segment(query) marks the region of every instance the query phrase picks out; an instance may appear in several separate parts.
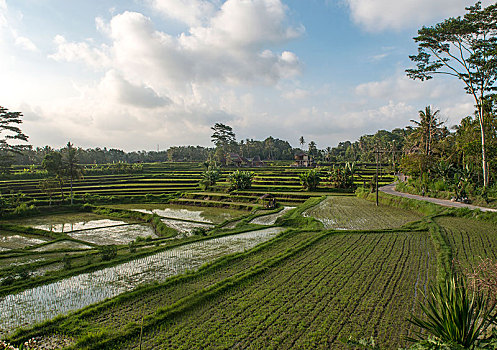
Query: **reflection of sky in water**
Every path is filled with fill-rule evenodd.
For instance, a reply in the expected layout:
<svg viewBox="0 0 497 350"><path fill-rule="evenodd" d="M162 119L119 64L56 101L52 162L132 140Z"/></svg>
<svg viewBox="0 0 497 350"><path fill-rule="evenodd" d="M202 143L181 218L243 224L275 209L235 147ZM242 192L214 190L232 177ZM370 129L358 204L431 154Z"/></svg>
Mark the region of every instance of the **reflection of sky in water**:
<svg viewBox="0 0 497 350"><path fill-rule="evenodd" d="M68 235L72 238L100 245L119 244L126 244L134 240L138 237L146 237L150 236L153 238L157 237L152 227L145 225L136 224L134 225L129 225L100 228L72 232L68 232Z"/></svg>
<svg viewBox="0 0 497 350"><path fill-rule="evenodd" d="M113 297L123 292L131 290L141 284L164 280L173 275L197 268L203 264L227 254L244 251L272 238L282 231L282 228L268 228L189 244L171 249L148 257L131 261L120 265L89 273L79 275L50 284L27 290L17 294L0 297L0 336L17 327L49 319L61 314Z"/></svg>
<svg viewBox="0 0 497 350"><path fill-rule="evenodd" d="M213 226L214 225L207 224L195 223L182 221L166 219L161 219L162 222L168 226L176 230L180 233L187 233L191 232L194 228L203 228L207 230L212 228Z"/></svg>
<svg viewBox="0 0 497 350"><path fill-rule="evenodd" d="M284 209L277 213L262 216L255 218L249 222L253 224L266 225L274 225L277 219L283 215L290 210L296 208L294 207L284 207Z"/></svg>
<svg viewBox="0 0 497 350"><path fill-rule="evenodd" d="M87 245L77 242L75 242L67 240L62 240L64 241L60 241L52 243L33 249L35 251L47 251L61 249L90 249L91 247Z"/></svg>
<svg viewBox="0 0 497 350"><path fill-rule="evenodd" d="M0 234L0 250L4 250L24 248L24 247L39 244L46 242L45 240L40 239L36 238L32 238L19 235L6 235Z"/></svg>
<svg viewBox="0 0 497 350"><path fill-rule="evenodd" d="M165 208L164 210L160 209L146 210L148 209L133 209L133 210L145 213L154 213L160 216L169 218L173 218L183 220L187 220L198 221L208 223L212 223L212 221L206 219L203 215L203 211L194 211L186 209L177 209ZM230 216L226 214L227 218Z"/></svg>
<svg viewBox="0 0 497 350"><path fill-rule="evenodd" d="M115 225L126 224L126 222L116 220L104 219L100 219L102 220L97 220L83 221L71 223L55 224L49 224L33 225L34 228L46 230L54 232L68 232L76 230L80 230L96 228L111 226Z"/></svg>

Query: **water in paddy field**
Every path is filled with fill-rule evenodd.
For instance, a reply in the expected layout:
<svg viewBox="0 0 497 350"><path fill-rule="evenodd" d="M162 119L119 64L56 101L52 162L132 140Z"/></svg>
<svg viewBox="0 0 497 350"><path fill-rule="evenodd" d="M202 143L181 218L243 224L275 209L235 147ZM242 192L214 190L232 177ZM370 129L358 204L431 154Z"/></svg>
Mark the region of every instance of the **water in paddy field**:
<svg viewBox="0 0 497 350"><path fill-rule="evenodd" d="M15 234L0 234L0 251L8 250L13 249L19 249L47 242L46 240L38 238L28 237L23 235Z"/></svg>
<svg viewBox="0 0 497 350"><path fill-rule="evenodd" d="M166 218L160 220L168 226L176 230L180 233L189 233L195 228L203 228L207 230L211 229L215 226L210 224L197 223L182 221L170 219L164 219Z"/></svg>
<svg viewBox="0 0 497 350"><path fill-rule="evenodd" d="M122 221L106 219L101 219L99 220L95 220L74 222L66 223L48 224L30 225L32 227L49 231L56 232L69 232L77 230L83 230L117 225L126 224L126 222Z"/></svg>
<svg viewBox="0 0 497 350"><path fill-rule="evenodd" d="M147 237L158 238L153 229L153 228L147 225L137 224L133 224L129 225L108 227L103 227L92 229L68 232L67 234L72 238L99 245L122 244L126 244L134 240L139 237Z"/></svg>
<svg viewBox="0 0 497 350"><path fill-rule="evenodd" d="M294 207L284 207L284 209L277 213L262 216L255 218L249 222L252 224L267 225L274 225L277 219L283 215L290 210L296 208Z"/></svg>
<svg viewBox="0 0 497 350"><path fill-rule="evenodd" d="M56 282L27 290L17 294L0 297L0 337L6 335L17 327L29 325L53 318L58 315L73 311L133 289L140 285L156 281L160 282L171 276L190 270L196 269L205 263L225 255L250 249L257 245L274 237L285 229L277 227L242 233L189 244L174 248L148 257L135 260L101 270L72 277Z"/></svg>
<svg viewBox="0 0 497 350"><path fill-rule="evenodd" d="M163 209L155 209L151 210L143 209L131 209L135 211L152 214L154 213L161 217L172 218L180 220L189 220L194 221L203 222L207 224L212 223L212 221L205 218L202 211L196 211L185 209L180 209L167 208Z"/></svg>
<svg viewBox="0 0 497 350"><path fill-rule="evenodd" d="M62 240L64 241L60 241L52 243L33 249L33 251L42 252L47 251L51 251L60 249L69 250L75 250L90 249L93 247L77 242L75 242L67 240Z"/></svg>

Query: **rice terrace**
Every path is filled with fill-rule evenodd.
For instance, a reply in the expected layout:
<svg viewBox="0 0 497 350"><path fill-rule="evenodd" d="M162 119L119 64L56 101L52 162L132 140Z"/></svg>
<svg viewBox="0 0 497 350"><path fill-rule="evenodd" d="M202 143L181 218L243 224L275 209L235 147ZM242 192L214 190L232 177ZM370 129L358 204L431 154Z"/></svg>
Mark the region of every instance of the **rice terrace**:
<svg viewBox="0 0 497 350"><path fill-rule="evenodd" d="M497 3L484 0L460 9L461 1L328 0L324 1L265 0L112 0L83 2L0 0L0 98L0 139L0 350L107 349L266 349L497 350L497 60ZM413 40L418 53L407 56Z"/></svg>
<svg viewBox="0 0 497 350"><path fill-rule="evenodd" d="M385 348L406 346L406 337L413 336L414 326L407 321L411 313L419 311L419 298L429 287L453 268L446 256L448 252L465 265L478 263L476 257L495 258L497 227L481 218L457 210L421 204L380 193L380 206L375 206L371 191L337 192L324 182L314 191L291 190L297 185L298 174L307 171L282 164L248 169L256 174L251 189L227 192L229 169L223 171L215 189L204 191L197 187L178 191L173 180L178 177L199 180L203 171L197 163L143 163L143 173L126 177L127 186L120 187L113 185L122 181L122 176L101 175L101 185L92 193L85 192L89 182L94 184L100 177L90 176L74 181L75 204L46 206L48 200L35 190L34 180L3 181L1 187L14 187L31 199L23 215L8 214L1 224L0 279L1 335L14 343L55 336L66 341L70 348L119 349L200 348L347 348L343 341L372 337ZM162 194L129 193L135 182L163 190ZM261 193L270 194L278 203L274 209L262 206ZM371 178L374 164L363 164L356 177ZM379 182L391 181L390 171L385 171ZM113 195L106 193L115 187Z"/></svg>

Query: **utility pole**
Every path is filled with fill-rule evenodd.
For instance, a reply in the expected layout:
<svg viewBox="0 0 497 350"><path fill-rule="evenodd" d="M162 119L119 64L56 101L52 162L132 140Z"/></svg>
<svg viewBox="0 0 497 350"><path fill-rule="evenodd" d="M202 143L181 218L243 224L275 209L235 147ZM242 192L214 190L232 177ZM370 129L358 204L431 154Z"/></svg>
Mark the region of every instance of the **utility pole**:
<svg viewBox="0 0 497 350"><path fill-rule="evenodd" d="M376 160L376 177L375 181L376 199L376 206L380 205L379 204L378 184L379 165L379 151L377 147L375 148Z"/></svg>

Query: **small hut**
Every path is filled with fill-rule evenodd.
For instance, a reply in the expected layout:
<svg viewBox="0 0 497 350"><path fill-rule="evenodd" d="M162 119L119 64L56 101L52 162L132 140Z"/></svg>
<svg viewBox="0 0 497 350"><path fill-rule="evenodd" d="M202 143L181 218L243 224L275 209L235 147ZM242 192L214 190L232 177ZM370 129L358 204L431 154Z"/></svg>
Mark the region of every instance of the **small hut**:
<svg viewBox="0 0 497 350"><path fill-rule="evenodd" d="M275 208L276 206L276 201L275 197L271 194L267 193L269 194L265 194L259 198L260 201L264 208L269 209Z"/></svg>

